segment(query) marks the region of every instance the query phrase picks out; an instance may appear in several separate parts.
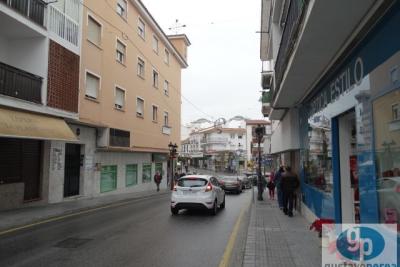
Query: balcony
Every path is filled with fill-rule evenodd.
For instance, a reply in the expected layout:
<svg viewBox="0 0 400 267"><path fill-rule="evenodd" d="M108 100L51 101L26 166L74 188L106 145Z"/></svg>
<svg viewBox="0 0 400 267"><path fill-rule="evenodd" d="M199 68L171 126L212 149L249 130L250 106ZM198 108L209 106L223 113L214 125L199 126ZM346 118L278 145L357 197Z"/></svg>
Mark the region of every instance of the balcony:
<svg viewBox="0 0 400 267"><path fill-rule="evenodd" d="M281 43L277 57L275 68L276 88L279 88L280 84L282 81L288 62L293 51L293 48L298 35L298 33L304 12L306 9L306 1L290 0L289 7L285 23L284 31L283 31Z"/></svg>
<svg viewBox="0 0 400 267"><path fill-rule="evenodd" d="M1 2L20 13L24 16L28 18L41 26L45 27L45 17L46 3L41 0L0 0L0 2Z"/></svg>
<svg viewBox="0 0 400 267"><path fill-rule="evenodd" d="M41 104L41 98L42 78L22 70L13 67L0 62L0 94L9 96L21 99L32 102Z"/></svg>
<svg viewBox="0 0 400 267"><path fill-rule="evenodd" d="M65 13L61 11L55 7L49 4L49 18L48 27L49 31L53 33L58 37L66 41L70 44L77 48L79 44L79 23ZM79 11L79 7L78 9L77 13Z"/></svg>
<svg viewBox="0 0 400 267"><path fill-rule="evenodd" d="M273 72L271 66L272 65L271 61L263 61L262 64L261 81L261 85L264 90L268 90L272 89L273 83Z"/></svg>
<svg viewBox="0 0 400 267"><path fill-rule="evenodd" d="M268 117L271 111L272 92L271 90L269 91L263 92L260 101L262 104L262 114L265 116L263 117Z"/></svg>

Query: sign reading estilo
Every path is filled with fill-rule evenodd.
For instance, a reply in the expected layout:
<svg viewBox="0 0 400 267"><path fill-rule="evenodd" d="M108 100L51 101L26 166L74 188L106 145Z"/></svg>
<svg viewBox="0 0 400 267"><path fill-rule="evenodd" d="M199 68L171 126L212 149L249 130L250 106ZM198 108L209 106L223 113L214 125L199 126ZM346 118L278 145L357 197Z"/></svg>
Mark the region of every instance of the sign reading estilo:
<svg viewBox="0 0 400 267"><path fill-rule="evenodd" d="M310 110L309 108L310 115L314 114L326 107L329 104L334 102L342 95L347 92L351 91L356 85L360 85L364 76L364 66L362 58L358 57L353 61L346 67L334 79L323 88L318 93L310 102Z"/></svg>

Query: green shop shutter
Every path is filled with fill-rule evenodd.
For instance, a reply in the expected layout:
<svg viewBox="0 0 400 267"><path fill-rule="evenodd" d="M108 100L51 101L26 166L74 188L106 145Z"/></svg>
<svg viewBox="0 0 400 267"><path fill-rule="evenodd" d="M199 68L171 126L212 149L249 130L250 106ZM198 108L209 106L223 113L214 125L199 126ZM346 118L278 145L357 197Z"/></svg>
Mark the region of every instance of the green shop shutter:
<svg viewBox="0 0 400 267"><path fill-rule="evenodd" d="M143 183L147 183L151 182L152 178L151 177L151 164L143 164L142 183L143 181Z"/></svg>
<svg viewBox="0 0 400 267"><path fill-rule="evenodd" d="M137 183L137 178L138 174L137 171L137 166L136 164L132 164L130 165L126 165L126 186L136 185Z"/></svg>
<svg viewBox="0 0 400 267"><path fill-rule="evenodd" d="M162 176L164 175L163 171L163 167L162 163L155 163L155 169L156 173L158 171Z"/></svg>
<svg viewBox="0 0 400 267"><path fill-rule="evenodd" d="M117 186L117 166L103 166L101 172L100 188L100 192L102 193L110 191L115 190Z"/></svg>

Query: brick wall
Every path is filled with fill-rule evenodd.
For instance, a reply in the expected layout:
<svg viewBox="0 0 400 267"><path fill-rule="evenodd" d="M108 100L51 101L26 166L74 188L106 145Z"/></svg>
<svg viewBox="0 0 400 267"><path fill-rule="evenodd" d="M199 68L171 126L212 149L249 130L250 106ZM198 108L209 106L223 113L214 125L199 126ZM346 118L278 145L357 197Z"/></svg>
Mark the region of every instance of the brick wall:
<svg viewBox="0 0 400 267"><path fill-rule="evenodd" d="M78 112L79 86L79 56L73 53L57 43L50 40L49 54L48 77L47 105L56 108L72 112Z"/></svg>

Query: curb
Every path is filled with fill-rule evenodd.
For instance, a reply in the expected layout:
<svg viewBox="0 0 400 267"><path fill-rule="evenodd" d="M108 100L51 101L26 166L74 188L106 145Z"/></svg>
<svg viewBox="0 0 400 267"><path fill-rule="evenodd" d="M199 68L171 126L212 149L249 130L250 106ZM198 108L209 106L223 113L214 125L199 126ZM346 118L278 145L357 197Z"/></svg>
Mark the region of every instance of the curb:
<svg viewBox="0 0 400 267"><path fill-rule="evenodd" d="M118 206L126 205L132 202L137 201L149 199L153 198L155 196L163 196L171 193L169 190L164 192L152 193L148 195L140 196L134 196L123 199L112 201L105 203L97 204L93 205L89 205L85 207L78 208L64 211L57 214L41 217L43 218L33 219L27 222L20 224L14 224L13 226L9 227L0 228L0 237L7 234L21 230L30 228L34 226L64 219L80 215L89 213L92 211L94 212L101 209L105 209L113 207Z"/></svg>

